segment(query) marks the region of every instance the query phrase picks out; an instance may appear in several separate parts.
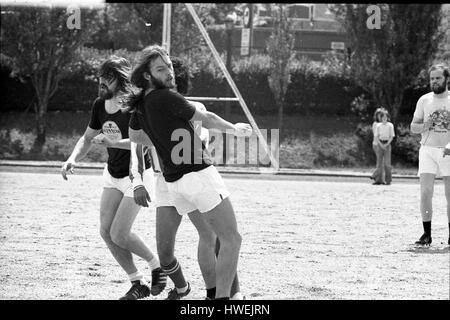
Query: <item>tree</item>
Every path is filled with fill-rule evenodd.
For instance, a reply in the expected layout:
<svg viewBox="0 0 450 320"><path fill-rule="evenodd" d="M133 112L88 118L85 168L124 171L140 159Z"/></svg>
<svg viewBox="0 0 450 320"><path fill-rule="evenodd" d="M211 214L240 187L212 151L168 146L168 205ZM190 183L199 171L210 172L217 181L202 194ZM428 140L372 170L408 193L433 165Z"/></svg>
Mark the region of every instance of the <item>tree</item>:
<svg viewBox="0 0 450 320"><path fill-rule="evenodd" d="M366 24L372 13L367 13L368 4L337 4L330 6L348 34L350 47L352 51L351 60L351 74L355 81L370 93L377 105L386 107L390 111L393 122L396 119L403 100L403 93L406 88L413 85L414 81L421 71L429 66L436 51L442 34L439 28L442 16L441 4L379 4L381 21L379 29L370 29Z"/></svg>
<svg viewBox="0 0 450 320"><path fill-rule="evenodd" d="M65 69L77 53L77 49L82 45L91 29L93 19L96 15L96 10L79 10L80 26L78 30L76 21L73 29L69 29L68 19L76 18L76 11L71 11L64 8L38 7L2 7L2 10L8 14L2 14L1 35L1 41L2 53L10 58L13 73L29 78L35 90L35 104L37 137L35 141L36 146L41 147L45 143L47 123L47 108L49 101L58 89L58 85L65 73Z"/></svg>
<svg viewBox="0 0 450 320"><path fill-rule="evenodd" d="M279 4L273 9L274 25L273 30L267 42L267 49L270 60L270 72L268 78L269 85L274 95L278 110L278 126L280 138L281 138L283 119L283 112L285 104L287 88L290 82L290 69L295 55L294 48L294 38L290 23L287 18L287 14L286 5Z"/></svg>

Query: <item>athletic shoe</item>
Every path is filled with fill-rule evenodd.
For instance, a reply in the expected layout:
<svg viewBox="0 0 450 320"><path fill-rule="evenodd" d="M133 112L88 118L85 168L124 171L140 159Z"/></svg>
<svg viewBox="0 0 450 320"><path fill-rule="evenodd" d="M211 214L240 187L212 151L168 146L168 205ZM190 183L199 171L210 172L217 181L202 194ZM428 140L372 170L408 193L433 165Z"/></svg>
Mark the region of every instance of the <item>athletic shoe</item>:
<svg viewBox="0 0 450 320"><path fill-rule="evenodd" d="M188 287L186 291L183 293L178 293L178 292L175 287L169 291L168 296L165 300L179 300L184 297L186 296L190 293L191 289L190 285L188 282Z"/></svg>
<svg viewBox="0 0 450 320"><path fill-rule="evenodd" d="M154 296L158 295L165 289L167 282L167 276L161 268L160 267L155 269L152 272L151 293Z"/></svg>
<svg viewBox="0 0 450 320"><path fill-rule="evenodd" d="M419 240L414 243L417 245L430 245L432 242L432 238L428 234L424 233L420 238Z"/></svg>
<svg viewBox="0 0 450 320"><path fill-rule="evenodd" d="M150 289L146 284L140 283L142 282L138 280L136 281L132 281L132 286L128 292L122 297L118 300L135 300L142 299L149 296L150 294Z"/></svg>

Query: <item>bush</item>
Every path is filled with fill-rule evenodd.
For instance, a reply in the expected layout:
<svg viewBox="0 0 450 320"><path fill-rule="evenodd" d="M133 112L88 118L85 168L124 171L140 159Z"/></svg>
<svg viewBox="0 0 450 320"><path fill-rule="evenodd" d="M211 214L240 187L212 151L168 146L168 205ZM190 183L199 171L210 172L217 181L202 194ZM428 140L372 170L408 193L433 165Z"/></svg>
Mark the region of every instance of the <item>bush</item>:
<svg viewBox="0 0 450 320"><path fill-rule="evenodd" d="M418 153L420 146L420 135L411 135L409 128L409 125L399 124L395 130L396 136L391 144L392 146L392 162L399 162L405 164L414 165L418 165ZM359 124L354 134L358 137L357 147L361 155L365 155L362 159L367 164L375 164L376 158L372 148L373 135L371 125Z"/></svg>
<svg viewBox="0 0 450 320"><path fill-rule="evenodd" d="M402 162L411 164L418 165L418 159L420 144L421 135L412 135L408 126L401 124L396 129L396 135L395 148L392 149L392 155L397 159Z"/></svg>
<svg viewBox="0 0 450 320"><path fill-rule="evenodd" d="M322 63L305 60L294 60L291 71L291 82L287 90L285 114L318 115L326 114L343 116L351 115L355 110L361 114L362 110L356 110L352 102L366 92L350 79L342 62L331 58ZM83 48L79 50L77 58L67 67L56 93L49 103L48 111L74 111L78 110L89 111L93 100L97 95L97 88L96 71L101 62L113 54L126 57L134 66L141 52L131 52L124 49L118 50L99 50L91 48ZM233 60L232 76L246 103L252 113L262 115L271 114L277 111L275 98L268 84L269 66L270 61L268 55L255 55L243 59ZM234 95L225 78L208 49L202 47L195 50L191 50L186 54L181 56L190 66L192 78L190 96L206 96L221 97ZM1 111L31 109L34 94L30 81L19 82L16 78L10 78L10 70L4 65L2 60L1 76L7 90L4 96ZM400 111L411 114L412 102L424 89L420 81L420 86L406 90L404 105ZM240 110L239 102L232 102L232 110ZM225 103L213 103L221 110Z"/></svg>

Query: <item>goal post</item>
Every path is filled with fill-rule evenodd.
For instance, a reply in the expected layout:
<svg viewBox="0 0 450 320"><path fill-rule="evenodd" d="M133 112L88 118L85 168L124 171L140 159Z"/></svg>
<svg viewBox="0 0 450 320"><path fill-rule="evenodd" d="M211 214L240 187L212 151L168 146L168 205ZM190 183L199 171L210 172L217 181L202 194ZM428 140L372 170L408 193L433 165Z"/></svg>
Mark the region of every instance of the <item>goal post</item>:
<svg viewBox="0 0 450 320"><path fill-rule="evenodd" d="M219 67L223 73L229 85L233 91L235 97L219 97L215 98L205 97L186 97L192 100L203 101L238 101L247 118L260 141L264 150L269 157L272 170L279 171L279 163L270 149L267 142L252 115L235 83L210 38L205 28L199 18L192 4L190 3L185 3L186 7L193 18L201 33L212 53ZM171 14L170 3L164 3L163 32L163 46L170 49L170 24ZM275 152L279 153L279 146L276 146Z"/></svg>

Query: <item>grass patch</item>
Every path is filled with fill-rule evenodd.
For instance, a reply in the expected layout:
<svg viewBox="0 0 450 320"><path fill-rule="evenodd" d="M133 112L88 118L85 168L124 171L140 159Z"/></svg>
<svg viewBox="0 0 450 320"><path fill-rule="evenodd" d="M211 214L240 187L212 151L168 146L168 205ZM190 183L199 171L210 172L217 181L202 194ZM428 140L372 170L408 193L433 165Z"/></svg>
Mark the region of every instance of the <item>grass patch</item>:
<svg viewBox="0 0 450 320"><path fill-rule="evenodd" d="M360 150L355 132L359 120L354 117L320 117L286 116L284 124L283 136L280 142L279 157L281 168L311 169L318 168L349 169L357 168L371 170L374 165L368 156ZM14 160L43 160L64 161L69 157L76 143L85 130L89 122L89 112L50 112L48 116L47 140L40 153L33 150L34 141L36 137L34 131L34 115L29 113L4 113L0 119L0 158ZM107 158L106 149L94 144L83 162L104 162ZM260 129L275 129L277 121L276 116L256 116L255 120ZM257 153L254 147L250 146L246 148L246 154L234 154L228 163L234 159L245 157L247 164L250 156ZM249 122L243 113L234 113L229 117L230 122ZM404 164L393 164L410 171L412 167ZM222 153L221 145L215 152ZM223 110L220 110L219 115L223 116Z"/></svg>

